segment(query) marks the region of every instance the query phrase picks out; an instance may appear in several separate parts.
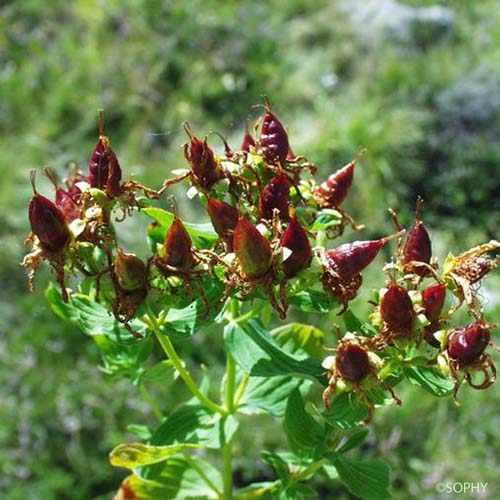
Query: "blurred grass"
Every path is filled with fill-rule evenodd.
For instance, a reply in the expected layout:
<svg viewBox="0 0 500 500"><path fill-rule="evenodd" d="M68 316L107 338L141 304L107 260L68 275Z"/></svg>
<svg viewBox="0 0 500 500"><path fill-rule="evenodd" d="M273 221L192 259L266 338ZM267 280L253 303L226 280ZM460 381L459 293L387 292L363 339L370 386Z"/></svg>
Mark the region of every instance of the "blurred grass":
<svg viewBox="0 0 500 500"><path fill-rule="evenodd" d="M21 242L28 231L26 208L31 196L27 171L49 165L63 175L65 163L75 161L85 168L96 135L96 109L105 106L107 129L125 172L158 187L170 170L185 166L179 146L185 141L180 124L187 119L200 136L214 129L228 136L230 143L239 144L247 118L257 116L251 108L266 93L289 130L293 150L320 165L320 178L350 160L362 145L366 148L346 208L368 227L363 235L370 237L393 231L385 207L397 208L403 223L410 224L417 193L425 195L424 218L430 227L437 252L459 251L490 237L499 237L500 221L499 133L500 97L500 8L495 0L442 2L453 12L452 30L444 36L434 37L424 31L405 41L381 35L371 44L364 36L373 26L357 26L341 1L223 2L190 0L185 2L108 1L78 0L74 2L29 0L3 3L0 9L0 193L0 298L0 464L0 487L6 498L93 498L113 491L123 474L107 465L107 453L116 443L131 437L125 429L128 423L155 423L130 383L112 380L98 370L98 354L91 341L61 322L48 310L42 294L49 272L40 275L36 295L27 296L25 272L17 266L25 251ZM485 393L463 390L459 410L448 401L437 401L411 387L404 390L405 406L377 414L367 455L383 456L394 464L395 498L434 498L435 481L488 481L488 497L499 497L495 481L500 453L498 441L500 391L497 386ZM270 473L255 459L263 442L279 448L284 444L268 420L249 423L256 432L241 433L238 477L248 479ZM181 346L186 355L220 373L220 346L201 333L193 344ZM491 320L499 322L498 277L491 277L484 290ZM383 285L375 269L365 276L366 292L355 304L356 311L365 312L371 288ZM144 242L134 238L144 223L135 216L129 224L123 245L144 251ZM196 206L183 202L180 209L187 219L199 217ZM332 319L306 318L330 331ZM417 0L406 3L419 8L434 2ZM38 179L42 191L49 192L48 182ZM167 405L172 401L153 388ZM344 493L330 490L338 498Z"/></svg>

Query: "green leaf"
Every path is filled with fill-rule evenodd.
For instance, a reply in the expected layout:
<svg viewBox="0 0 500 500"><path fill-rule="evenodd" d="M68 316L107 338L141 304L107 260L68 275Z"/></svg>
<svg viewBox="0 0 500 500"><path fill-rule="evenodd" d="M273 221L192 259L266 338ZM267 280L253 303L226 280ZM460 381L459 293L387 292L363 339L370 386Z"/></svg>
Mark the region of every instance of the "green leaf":
<svg viewBox="0 0 500 500"><path fill-rule="evenodd" d="M340 225L342 221L342 215L338 211L331 209L323 209L318 213L315 221L310 231L316 232L320 231L325 231L331 228L336 227Z"/></svg>
<svg viewBox="0 0 500 500"><path fill-rule="evenodd" d="M141 374L139 382L141 383L150 382L159 382L165 386L171 385L175 381L178 376L178 373L170 360L164 360L152 366L146 370Z"/></svg>
<svg viewBox="0 0 500 500"><path fill-rule="evenodd" d="M128 443L117 446L110 454L110 462L112 466L134 469L141 466L152 464L164 461L176 454L180 451L188 447L192 448L197 446L190 444L182 444L163 446L153 446L140 443Z"/></svg>
<svg viewBox="0 0 500 500"><path fill-rule="evenodd" d="M352 392L337 395L331 402L331 408L330 412L321 412L311 403L307 403L307 409L311 414L315 415L323 420L329 425L335 428L347 430L357 427L365 419L368 414L368 409L365 403L356 395Z"/></svg>
<svg viewBox="0 0 500 500"><path fill-rule="evenodd" d="M154 207L151 207L140 210L159 224L150 229L149 234L150 238L156 243L163 244L167 232L174 219L174 214L162 209ZM218 237L211 223L195 224L182 221L195 246L202 249L211 247L217 241Z"/></svg>
<svg viewBox="0 0 500 500"><path fill-rule="evenodd" d="M290 471L287 463L280 455L266 451L262 451L262 457L263 461L273 468L278 476L282 481L286 481L290 476Z"/></svg>
<svg viewBox="0 0 500 500"><path fill-rule="evenodd" d="M203 406L199 405L188 404L180 407L167 417L167 419L161 424L153 435L150 441L151 445L195 444L207 448L212 448L217 449L221 447L232 438L238 427L238 421L232 414L224 419L221 415L208 412Z"/></svg>
<svg viewBox="0 0 500 500"><path fill-rule="evenodd" d="M363 322L353 314L351 310L348 309L343 315L344 324L347 332L350 332L364 334L371 336L375 336L378 332L374 326L368 323Z"/></svg>
<svg viewBox="0 0 500 500"><path fill-rule="evenodd" d="M345 441L341 447L338 450L339 453L344 453L350 450L359 446L364 442L367 437L369 433L369 429L359 429L351 434Z"/></svg>
<svg viewBox="0 0 500 500"><path fill-rule="evenodd" d="M160 325L161 331L167 335L173 340L180 340L188 338L195 334L198 330L219 320L223 312L223 308L220 302L223 295L224 287L222 283L217 281L213 281L203 290L209 306L208 315L205 304L201 297L198 298L182 309L170 308Z"/></svg>
<svg viewBox="0 0 500 500"><path fill-rule="evenodd" d="M274 500L276 496L272 493L279 487L280 481L276 481L272 482L268 481L269 482L263 482L253 483L245 487L238 490L235 497L238 500L249 500L257 498L263 500Z"/></svg>
<svg viewBox="0 0 500 500"><path fill-rule="evenodd" d="M329 313L338 307L339 303L333 297L331 293L311 289L301 291L289 297L289 303L299 308L304 312L323 313Z"/></svg>
<svg viewBox="0 0 500 500"><path fill-rule="evenodd" d="M284 415L287 402L290 392L301 385L302 380L289 376L278 376L274 377L250 377L243 396L240 401L239 412L249 415L263 413L268 413L274 416L280 417Z"/></svg>
<svg viewBox="0 0 500 500"><path fill-rule="evenodd" d="M291 323L277 328L271 331L271 335L284 350L291 353L304 352L304 357L313 356L319 357L323 355L323 351L324 333L320 330L312 325L297 323Z"/></svg>
<svg viewBox="0 0 500 500"><path fill-rule="evenodd" d="M323 444L325 437L325 432L321 425L309 414L305 411L303 398L296 388L289 396L285 413L284 427L291 447L293 451L297 452L301 450L311 450Z"/></svg>
<svg viewBox="0 0 500 500"><path fill-rule="evenodd" d="M152 435L152 431L150 430L148 426L144 425L136 424L130 424L127 426L127 430L131 433L137 436L141 439L145 440L149 440L150 439Z"/></svg>
<svg viewBox="0 0 500 500"><path fill-rule="evenodd" d="M120 322L118 322L106 307L87 296L79 293L71 294L68 304L63 301L60 290L51 284L46 291L46 295L55 313L61 317L77 324L88 336L102 335L117 343L123 344L139 342ZM141 322L137 320L133 320L129 324L136 331L141 334L145 333L145 325Z"/></svg>
<svg viewBox="0 0 500 500"><path fill-rule="evenodd" d="M390 484L390 468L385 462L378 460L361 461L359 460L352 460L343 455L338 455L333 459L333 463L339 475L340 479L344 482L351 493L356 496L364 500L385 500L392 497L389 490Z"/></svg>
<svg viewBox="0 0 500 500"><path fill-rule="evenodd" d="M412 383L424 389L435 396L444 397L451 395L454 387L453 383L437 369L431 367L419 366L410 366L405 364L403 367L403 373L410 381Z"/></svg>
<svg viewBox="0 0 500 500"><path fill-rule="evenodd" d="M285 352L264 328L258 319L251 319L241 324L231 322L225 328L224 338L226 346L234 357L236 362L245 372L255 376L270 377L289 374L301 378L315 379L326 385L325 371L319 358L312 358L300 359Z"/></svg>
<svg viewBox="0 0 500 500"><path fill-rule="evenodd" d="M218 471L210 464L199 457L193 458L181 456L170 457L163 466L159 467L155 465L142 468L139 473L128 477L128 485L138 499L143 500L199 500L216 499L221 496L216 492L222 490L222 479Z"/></svg>

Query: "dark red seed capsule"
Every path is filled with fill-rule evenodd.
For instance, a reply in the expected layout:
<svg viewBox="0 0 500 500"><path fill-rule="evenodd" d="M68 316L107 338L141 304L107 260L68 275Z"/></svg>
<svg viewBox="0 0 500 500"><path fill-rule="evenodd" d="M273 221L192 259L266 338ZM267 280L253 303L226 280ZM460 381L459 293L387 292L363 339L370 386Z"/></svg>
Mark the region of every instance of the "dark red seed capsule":
<svg viewBox="0 0 500 500"><path fill-rule="evenodd" d="M108 197L113 198L118 197L121 193L121 185L122 171L115 153L110 147L108 153L109 164L108 171L108 176L106 184L106 193Z"/></svg>
<svg viewBox="0 0 500 500"><path fill-rule="evenodd" d="M275 165L284 165L289 151L289 147L288 134L279 120L274 113L273 114L269 103L266 99L266 113L263 119L260 140L260 148L263 155L268 164Z"/></svg>
<svg viewBox="0 0 500 500"><path fill-rule="evenodd" d="M367 351L357 344L341 344L338 349L335 356L335 366L342 378L348 381L356 383L360 382L363 378L369 374L370 370L370 364Z"/></svg>
<svg viewBox="0 0 500 500"><path fill-rule="evenodd" d="M48 168L46 168L45 171L46 176L50 179L54 186L56 194L55 199L55 204L63 213L67 222L70 223L75 219L79 218L80 214L80 209L74 199L70 192L65 190L59 186L56 178L53 172Z"/></svg>
<svg viewBox="0 0 500 500"><path fill-rule="evenodd" d="M323 208L328 208L339 207L345 199L353 182L354 170L357 162L357 158L352 162L330 175L314 192L314 196L318 203Z"/></svg>
<svg viewBox="0 0 500 500"><path fill-rule="evenodd" d="M474 322L456 329L451 332L448 338L448 345L447 350L449 357L460 365L466 365L475 362L486 348L490 341L490 331L485 325L478 322Z"/></svg>
<svg viewBox="0 0 500 500"><path fill-rule="evenodd" d="M251 135L247 132L244 137L241 147L242 152L243 151L248 152L255 147L255 141Z"/></svg>
<svg viewBox="0 0 500 500"><path fill-rule="evenodd" d="M176 216L172 224L167 232L163 248L163 260L166 265L182 269L189 269L195 266L195 259L192 250L192 241L182 221Z"/></svg>
<svg viewBox="0 0 500 500"><path fill-rule="evenodd" d="M420 217L420 208L422 201L420 197L417 199L416 220L415 224L409 233L407 239L403 252L403 264L407 265L411 265L413 272L421 276L426 276L429 272L428 268L425 266L412 265L411 262L421 262L429 264L432 254L432 247L430 237Z"/></svg>
<svg viewBox="0 0 500 500"><path fill-rule="evenodd" d="M268 220L272 220L273 216L273 210L278 209L280 219L284 221L289 220L290 196L290 183L284 174L280 173L269 182L264 188L261 194L259 202L259 218Z"/></svg>
<svg viewBox="0 0 500 500"><path fill-rule="evenodd" d="M433 322L438 321L445 302L446 292L447 288L445 284L439 284L435 285L432 285L423 290L422 295L422 304L425 311L425 315L429 321Z"/></svg>
<svg viewBox="0 0 500 500"><path fill-rule="evenodd" d="M191 166L194 175L199 186L204 189L209 189L215 183L222 178L222 171L213 151L208 145L206 137L203 142L194 135L186 124L184 127L190 138L190 144L185 146L184 150L185 156Z"/></svg>
<svg viewBox="0 0 500 500"><path fill-rule="evenodd" d="M291 253L286 260L283 261L283 270L286 277L290 278L294 276L303 269L309 266L312 258L312 251L310 243L306 233L304 229L297 220L296 216L293 215L287 228L284 232L281 238L281 246L291 251Z"/></svg>
<svg viewBox="0 0 500 500"><path fill-rule="evenodd" d="M42 247L51 252L57 252L62 250L70 240L71 236L69 229L66 223L64 214L51 200L37 193L35 186L35 171L30 171L30 178L34 191L34 195L29 206L29 219L32 232L37 236Z"/></svg>
<svg viewBox="0 0 500 500"><path fill-rule="evenodd" d="M272 261L272 250L269 242L258 230L255 226L245 219L241 217L234 231L233 244L233 248L239 263L244 274L251 278L258 278L263 276L270 269Z"/></svg>
<svg viewBox="0 0 500 500"><path fill-rule="evenodd" d="M348 280L358 274L370 264L375 258L383 246L389 241L399 236L401 233L400 233L378 240L358 241L341 245L334 249L330 250L325 254L329 263L333 268L343 279Z"/></svg>
<svg viewBox="0 0 500 500"><path fill-rule="evenodd" d="M108 178L109 170L109 140L104 136L100 136L91 156L89 164L89 175L88 180L91 187L97 188L103 190L105 189Z"/></svg>
<svg viewBox="0 0 500 500"><path fill-rule="evenodd" d="M227 236L230 232L234 230L238 222L240 215L238 210L232 206L224 202L212 197L208 197L207 211L215 230L221 237Z"/></svg>
<svg viewBox="0 0 500 500"><path fill-rule="evenodd" d="M415 314L413 304L407 290L403 287L398 285L391 285L383 296L381 302L380 308L381 316L387 327L394 332L407 331L411 330Z"/></svg>
<svg viewBox="0 0 500 500"><path fill-rule="evenodd" d="M147 268L145 263L139 258L136 255L123 252L120 248L114 262L114 270L119 284L122 289L127 292L133 292L145 288L147 281Z"/></svg>

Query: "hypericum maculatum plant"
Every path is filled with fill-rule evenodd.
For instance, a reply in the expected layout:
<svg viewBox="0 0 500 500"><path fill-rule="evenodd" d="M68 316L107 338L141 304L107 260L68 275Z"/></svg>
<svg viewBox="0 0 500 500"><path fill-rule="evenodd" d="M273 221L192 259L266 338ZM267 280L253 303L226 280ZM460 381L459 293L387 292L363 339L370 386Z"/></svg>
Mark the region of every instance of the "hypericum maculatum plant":
<svg viewBox="0 0 500 500"><path fill-rule="evenodd" d="M96 341L103 357L103 371L128 378L146 399L158 421L154 428L140 428L141 441L120 445L111 452L111 464L131 469L115 497L119 499L221 498L306 498L312 491L305 483L321 470L327 482L343 481L353 495L364 499L389 497L388 467L379 461L361 461L345 453L361 443L366 433L357 429L369 423L379 406L401 401L393 387L408 380L437 397L456 395L463 382L478 390L492 385L496 372L489 350L495 326L485 319L477 286L497 266L500 243L494 240L440 261L432 254L431 231L423 225L418 197L415 223L406 232L391 209L397 231L393 236L340 238L348 227L361 231L344 209L361 155L317 183L315 165L292 151L288 132L266 99L262 119L244 135L240 149L232 148L222 136L223 152L218 154L206 136L201 140L184 124L189 141L183 146L187 167L153 189L128 178L104 130L104 114L100 113L98 139L86 171L73 167L62 184L51 171L46 171L56 190L52 200L37 192L34 171L30 175L34 193L28 212L31 232L26 241L33 247L22 263L30 270L30 290L34 285L34 273L44 259L53 268L58 286L50 285L46 293L56 313L77 324ZM263 459L275 472L265 482L233 485L232 451L240 416L264 413L283 420L291 451L263 452ZM215 373L206 370L204 382L194 380L189 362L181 359L173 345L204 330L204 336L217 335L221 329L227 362L223 382L209 384ZM135 255L125 248L120 236L120 221L138 213L151 219L147 231L148 255ZM161 206L171 186L185 181L191 203L196 203L206 223L191 223ZM376 290L368 322L355 317L349 307L359 296L363 271L369 266L380 269L380 289ZM180 377L193 397L169 407L149 394L149 383L173 384ZM343 327L331 324L338 336L331 338L317 326L286 321L292 311L306 312L314 325L343 316ZM221 473L207 461L210 448L222 451ZM158 362L151 352L155 339L169 359ZM389 253L392 244L393 259L382 268L382 249ZM467 325L457 314L463 310L472 318Z"/></svg>

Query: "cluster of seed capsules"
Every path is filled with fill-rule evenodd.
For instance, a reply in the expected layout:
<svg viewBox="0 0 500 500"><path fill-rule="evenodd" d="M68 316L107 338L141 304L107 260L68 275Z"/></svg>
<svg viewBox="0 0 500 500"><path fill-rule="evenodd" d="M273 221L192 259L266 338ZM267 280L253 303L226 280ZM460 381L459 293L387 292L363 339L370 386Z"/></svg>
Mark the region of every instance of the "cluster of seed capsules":
<svg viewBox="0 0 500 500"><path fill-rule="evenodd" d="M176 177L165 180L162 187L156 191L133 180L122 181L122 171L116 155L104 133L104 117L100 116L98 143L92 152L87 175L75 169L63 189L50 172L46 172L56 186L55 202L36 192L34 171L31 175L34 193L29 209L31 232L27 240L33 247L22 263L30 269L30 289L34 282L34 274L42 259L50 263L61 286L63 299L70 300L65 281L68 271L95 278L98 298L101 279L107 278L112 286L111 313L137 337L141 336L128 325L148 295L154 291L173 296L180 288L200 297L207 315L211 307L201 283L206 277L224 283L224 292L217 306L221 307L230 296L246 301L256 297L267 298L282 319L287 315L289 294L307 287L321 287L341 305L340 315L358 294L362 281L361 274L388 241L398 239L398 249L395 261L384 269L389 274L389 285L382 292L371 319L378 333L366 338L359 332L349 332L341 338L335 356L326 358L324 365L330 376L323 398L327 410L330 398L341 384L358 392L366 401L372 413L374 407L364 388L380 382L395 396L390 385L379 375L387 351L428 343L437 353L428 363L444 358L457 390L462 375L472 387L485 388L494 381L495 368L485 350L490 341L490 325L484 320L477 294L478 283L498 262L487 254L500 248L500 243L495 241L470 249L457 257L449 256L441 270L432 255L430 238L420 218L420 201L417 205L416 223L406 238L393 211L397 232L385 238L346 243L329 250L324 248L324 242L341 235L347 226L361 230L342 206L352 185L358 157L320 183L315 182L316 167L304 157L295 155L290 147L287 133L266 98L263 117L256 123L252 134L247 131L239 150L233 150L221 135L225 151L218 156L208 144L208 138L200 139L185 125L189 140L184 146L184 154L190 167ZM213 247L200 249L194 246L188 230L176 212L158 251L145 261L123 250L118 244L115 223L142 207L144 198L158 199L173 185L184 180L191 184L188 193L199 196L219 238ZM450 318L463 302L467 306L475 321L465 326L446 329ZM337 221L327 229L318 230L316 222L326 214ZM454 306L444 312L446 294L456 297ZM476 371L484 372L484 381L477 384L471 375ZM95 264L96 250L103 258L101 264Z"/></svg>

